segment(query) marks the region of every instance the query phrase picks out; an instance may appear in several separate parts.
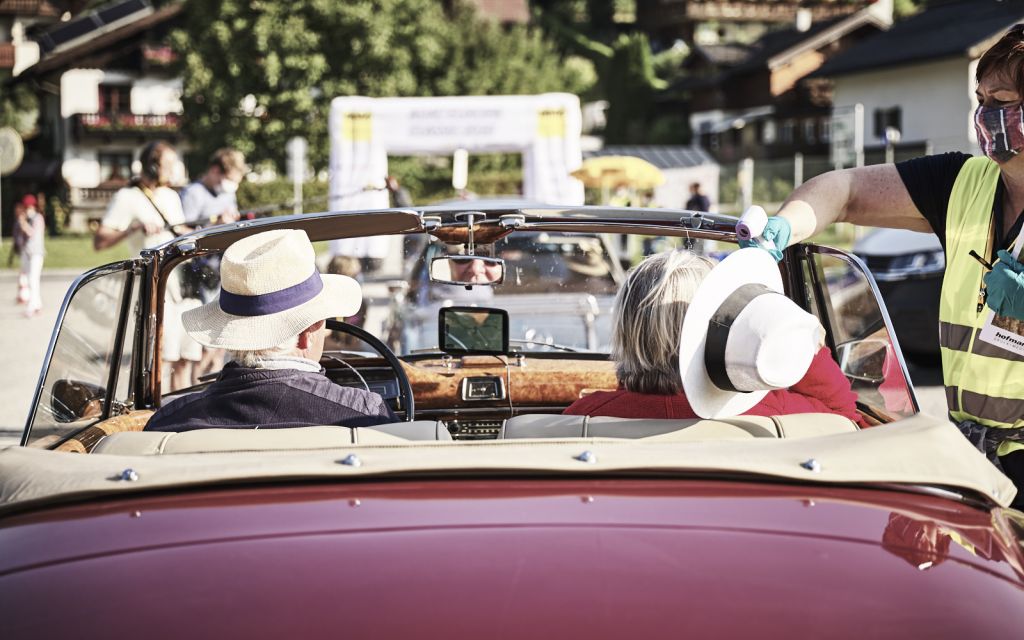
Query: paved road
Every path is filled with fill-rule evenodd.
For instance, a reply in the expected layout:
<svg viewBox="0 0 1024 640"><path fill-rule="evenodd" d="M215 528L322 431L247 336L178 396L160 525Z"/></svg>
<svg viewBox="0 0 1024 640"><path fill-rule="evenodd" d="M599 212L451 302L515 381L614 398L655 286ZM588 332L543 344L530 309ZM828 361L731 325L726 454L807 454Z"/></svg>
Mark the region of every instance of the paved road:
<svg viewBox="0 0 1024 640"><path fill-rule="evenodd" d="M68 289L79 273L69 271L45 271L42 278L42 295L44 306L41 313L31 318L24 317L24 307L16 304L16 272L5 270L0 272L0 353L3 364L0 368L0 446L16 443L24 427L32 397L59 308Z"/></svg>
<svg viewBox="0 0 1024 640"><path fill-rule="evenodd" d="M23 316L23 307L14 304L16 285L16 273L8 271L0 271L0 352L2 356L0 370L0 446L15 444L24 426L32 397L59 307L68 288L78 273L46 271L43 277L43 290L44 308L41 314L30 319ZM911 374L923 412L943 418L946 412L944 395L941 385L941 372L937 369L911 367ZM368 297L383 299L386 294L381 285L378 292L372 286L367 288ZM375 320L376 310L371 309L368 320Z"/></svg>

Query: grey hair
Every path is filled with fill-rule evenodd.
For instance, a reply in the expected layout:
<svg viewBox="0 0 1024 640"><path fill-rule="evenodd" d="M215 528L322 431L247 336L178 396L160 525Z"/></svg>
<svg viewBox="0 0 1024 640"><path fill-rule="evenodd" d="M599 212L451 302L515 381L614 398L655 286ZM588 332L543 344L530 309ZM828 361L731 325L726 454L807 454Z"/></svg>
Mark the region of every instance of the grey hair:
<svg viewBox="0 0 1024 640"><path fill-rule="evenodd" d="M237 362L240 366L248 368L261 368L265 360L291 355L293 354L298 344L298 333L277 346L260 350L228 351L228 360Z"/></svg>
<svg viewBox="0 0 1024 640"><path fill-rule="evenodd" d="M616 296L614 308L612 340L612 356L616 363L616 373L619 383L628 391L649 394L670 395L682 392L678 361L679 340L684 316L697 288L714 266L712 261L688 251L677 250L650 256L630 270L625 283Z"/></svg>
<svg viewBox="0 0 1024 640"><path fill-rule="evenodd" d="M261 350L228 351L228 360L237 362L241 366L248 368L261 368L265 360L294 355L299 343L299 338L303 332L313 329L322 329L326 320L320 320L276 346Z"/></svg>

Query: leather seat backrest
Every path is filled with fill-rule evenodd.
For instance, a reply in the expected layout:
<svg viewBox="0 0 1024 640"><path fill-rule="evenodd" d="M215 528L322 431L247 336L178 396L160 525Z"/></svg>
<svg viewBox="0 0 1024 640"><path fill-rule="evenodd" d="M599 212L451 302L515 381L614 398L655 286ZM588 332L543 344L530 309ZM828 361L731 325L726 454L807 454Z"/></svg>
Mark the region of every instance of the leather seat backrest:
<svg viewBox="0 0 1024 640"><path fill-rule="evenodd" d="M441 423L434 421L415 421L379 425L369 428L353 428L333 426L321 426L258 430L242 429L202 429L178 433L168 432L129 432L112 434L101 440L91 452L98 454L133 455L151 455L206 452L309 449L343 447L355 444L382 444L420 440L451 440L451 436Z"/></svg>
<svg viewBox="0 0 1024 640"><path fill-rule="evenodd" d="M633 419L568 415L526 414L507 419L498 437L507 439L528 438L603 437L634 439L647 438L658 440L699 440L761 438L797 438L854 431L858 428L853 422L843 416L815 413L767 417L745 416L715 420L703 419Z"/></svg>

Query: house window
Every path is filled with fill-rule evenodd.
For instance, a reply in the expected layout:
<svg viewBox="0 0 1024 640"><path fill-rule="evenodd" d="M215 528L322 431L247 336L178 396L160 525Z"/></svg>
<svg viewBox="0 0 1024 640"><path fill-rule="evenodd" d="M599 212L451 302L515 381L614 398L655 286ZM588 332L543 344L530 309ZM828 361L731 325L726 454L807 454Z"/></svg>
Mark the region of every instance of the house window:
<svg viewBox="0 0 1024 640"><path fill-rule="evenodd" d="M792 144L794 137L794 120L785 120L781 125L779 131L779 141L784 144Z"/></svg>
<svg viewBox="0 0 1024 640"><path fill-rule="evenodd" d="M775 122L771 120L767 120L763 124L761 133L762 143L766 145L774 144L777 138L777 131Z"/></svg>
<svg viewBox="0 0 1024 640"><path fill-rule="evenodd" d="M110 84L101 84L99 87L99 113L116 113L131 114L131 109L130 95L131 87L128 85Z"/></svg>
<svg viewBox="0 0 1024 640"><path fill-rule="evenodd" d="M831 118L822 118L820 124L820 140L824 143L831 143L832 123Z"/></svg>
<svg viewBox="0 0 1024 640"><path fill-rule="evenodd" d="M98 159L100 167L101 185L108 186L122 186L126 184L131 175L132 153L98 153Z"/></svg>
<svg viewBox="0 0 1024 640"><path fill-rule="evenodd" d="M817 142L816 129L816 123L814 119L806 119L803 123L803 136L806 143L810 144L814 144Z"/></svg>
<svg viewBox="0 0 1024 640"><path fill-rule="evenodd" d="M901 107L896 106L891 108L874 110L874 134L877 139L886 140L886 129L892 127L898 131L902 131L902 120Z"/></svg>

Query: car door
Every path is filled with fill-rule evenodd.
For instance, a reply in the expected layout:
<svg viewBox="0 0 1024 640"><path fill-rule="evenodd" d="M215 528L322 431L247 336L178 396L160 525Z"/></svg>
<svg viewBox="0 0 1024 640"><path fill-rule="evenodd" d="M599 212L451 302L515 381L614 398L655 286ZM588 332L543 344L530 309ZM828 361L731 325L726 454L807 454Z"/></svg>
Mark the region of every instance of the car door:
<svg viewBox="0 0 1024 640"><path fill-rule="evenodd" d="M872 409L879 419L885 422L919 413L919 407L896 335L877 286L865 264L855 256L835 248L813 245L800 245L794 251L798 257L798 268L789 271L790 285L799 291L806 309L818 316L827 332L827 344L849 380L861 404Z"/></svg>
<svg viewBox="0 0 1024 640"><path fill-rule="evenodd" d="M85 427L122 412L131 405L138 390L133 371L138 359L133 357L141 343L139 328L142 261L130 260L95 269L80 276L70 288L60 311L44 361L22 439L21 445L46 448L57 445Z"/></svg>

